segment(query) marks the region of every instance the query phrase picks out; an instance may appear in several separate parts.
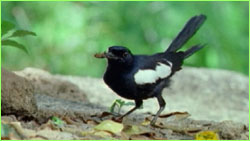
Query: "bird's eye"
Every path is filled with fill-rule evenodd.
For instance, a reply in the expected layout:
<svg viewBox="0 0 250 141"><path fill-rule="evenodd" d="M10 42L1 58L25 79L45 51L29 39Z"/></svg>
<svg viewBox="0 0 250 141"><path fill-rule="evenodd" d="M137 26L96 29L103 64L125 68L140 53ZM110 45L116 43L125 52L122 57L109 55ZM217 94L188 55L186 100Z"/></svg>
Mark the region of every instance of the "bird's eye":
<svg viewBox="0 0 250 141"><path fill-rule="evenodd" d="M124 52L123 55L123 57L127 57L128 56L128 52Z"/></svg>

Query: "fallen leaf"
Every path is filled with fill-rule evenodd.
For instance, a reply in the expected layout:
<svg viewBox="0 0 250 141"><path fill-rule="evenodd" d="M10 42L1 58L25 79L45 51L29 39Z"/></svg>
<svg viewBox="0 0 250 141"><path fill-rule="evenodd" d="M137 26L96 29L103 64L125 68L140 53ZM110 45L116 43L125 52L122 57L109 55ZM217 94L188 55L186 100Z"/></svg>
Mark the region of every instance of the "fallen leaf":
<svg viewBox="0 0 250 141"><path fill-rule="evenodd" d="M120 134L120 132L121 132L123 128L123 124L115 122L111 120L104 120L106 121L102 121L101 123L94 127L94 129L104 131L108 131L115 134Z"/></svg>
<svg viewBox="0 0 250 141"><path fill-rule="evenodd" d="M93 130L93 129L89 131L85 131L81 132L81 135L85 137L91 137L89 138L97 137L101 137L102 138L112 140L110 139L114 140L113 135L114 134L108 131L100 130Z"/></svg>
<svg viewBox="0 0 250 141"><path fill-rule="evenodd" d="M10 140L14 140L27 139L28 136L26 132L24 130L26 129L23 129L20 122L1 122L1 137L4 138L9 138Z"/></svg>
<svg viewBox="0 0 250 141"><path fill-rule="evenodd" d="M191 115L187 112L174 112L172 113L171 113L159 116L160 118L158 119L164 118L168 118L164 121L177 121L185 119L189 117Z"/></svg>
<svg viewBox="0 0 250 141"><path fill-rule="evenodd" d="M140 134L141 135L147 136L148 137L152 137L156 135L154 132L148 132Z"/></svg>
<svg viewBox="0 0 250 141"><path fill-rule="evenodd" d="M131 135L129 139L134 140L150 140L159 139L159 138L155 136L157 135L153 132L147 132L143 133L134 135Z"/></svg>
<svg viewBox="0 0 250 141"><path fill-rule="evenodd" d="M49 121L43 124L39 127L39 130L48 129L46 128L53 129L54 129L53 124L52 125L51 120L47 120Z"/></svg>
<svg viewBox="0 0 250 141"><path fill-rule="evenodd" d="M93 120L87 120L87 122L86 120L87 124L95 125L99 124L97 121Z"/></svg>
<svg viewBox="0 0 250 141"><path fill-rule="evenodd" d="M69 117L63 117L62 120L64 120L66 124L76 125L78 123L74 121Z"/></svg>
<svg viewBox="0 0 250 141"><path fill-rule="evenodd" d="M7 123L1 123L1 138L4 139L9 139L7 140L16 139L21 139L16 131L12 126Z"/></svg>
<svg viewBox="0 0 250 141"><path fill-rule="evenodd" d="M161 127L165 124L171 121L171 122L174 121L178 121L183 120L189 117L191 115L187 112L171 112L173 113L163 114L165 115L160 115L156 122L154 126L159 128L163 128L165 127ZM145 118L145 122L142 124L147 125L148 125L148 121L151 121L155 115L150 115L152 116L149 116Z"/></svg>
<svg viewBox="0 0 250 141"><path fill-rule="evenodd" d="M167 118L174 115L189 115L189 113L187 112L171 112L173 113L163 114L165 115L160 115L159 118Z"/></svg>
<svg viewBox="0 0 250 141"><path fill-rule="evenodd" d="M150 125L150 120L147 119L149 118L145 118L145 120L140 124L144 126Z"/></svg>
<svg viewBox="0 0 250 141"><path fill-rule="evenodd" d="M10 124L15 130L18 134L20 138L21 137L23 139L27 139L27 136L24 130L21 126L21 123L19 122L11 122Z"/></svg>
<svg viewBox="0 0 250 141"><path fill-rule="evenodd" d="M199 128L198 129L194 129L186 130L186 134L190 134L191 135L199 132L203 129Z"/></svg>
<svg viewBox="0 0 250 141"><path fill-rule="evenodd" d="M107 116L112 115L112 113L108 112L103 112L102 114L97 117L102 118Z"/></svg>
<svg viewBox="0 0 250 141"><path fill-rule="evenodd" d="M105 138L111 138L112 136L113 135L108 132L104 131L97 131L92 134L98 136Z"/></svg>
<svg viewBox="0 0 250 141"><path fill-rule="evenodd" d="M217 133L213 131L202 131L198 133L195 135L195 140L219 140L219 137Z"/></svg>
<svg viewBox="0 0 250 141"><path fill-rule="evenodd" d="M129 139L132 140L150 140L150 138L142 135L132 135L132 137L131 135Z"/></svg>
<svg viewBox="0 0 250 141"><path fill-rule="evenodd" d="M86 136L90 134L94 134L95 132L95 130L91 130L89 131L82 131L81 134L82 136Z"/></svg>
<svg viewBox="0 0 250 141"><path fill-rule="evenodd" d="M48 140L65 140L74 139L74 135L72 133L59 131L57 130L43 129L45 130L40 130L36 131L35 135L36 134L35 138L36 137L39 137L48 138Z"/></svg>

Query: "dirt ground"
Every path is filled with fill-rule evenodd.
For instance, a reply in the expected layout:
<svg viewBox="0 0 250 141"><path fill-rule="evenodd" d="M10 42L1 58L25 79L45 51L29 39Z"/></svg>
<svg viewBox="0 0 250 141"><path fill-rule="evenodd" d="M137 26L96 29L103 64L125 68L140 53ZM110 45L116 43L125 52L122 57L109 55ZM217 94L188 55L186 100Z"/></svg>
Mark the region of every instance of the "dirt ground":
<svg viewBox="0 0 250 141"><path fill-rule="evenodd" d="M143 109L137 111L122 120L117 120L116 116L109 112L109 108L115 99L122 99L115 94L103 83L102 79L96 78L54 75L40 69L30 68L13 73L2 68L2 87L1 91L2 105L1 114L2 139L72 139L139 139L225 139L238 139L249 140L249 112L248 77L233 72L221 70L213 70L198 68L184 68L182 72L176 74L173 78L171 87L164 90L163 95L167 103L167 107L157 121L156 126L151 126L149 123L155 113L159 108L156 100L152 99L144 101ZM132 106L123 106L121 113L127 111Z"/></svg>

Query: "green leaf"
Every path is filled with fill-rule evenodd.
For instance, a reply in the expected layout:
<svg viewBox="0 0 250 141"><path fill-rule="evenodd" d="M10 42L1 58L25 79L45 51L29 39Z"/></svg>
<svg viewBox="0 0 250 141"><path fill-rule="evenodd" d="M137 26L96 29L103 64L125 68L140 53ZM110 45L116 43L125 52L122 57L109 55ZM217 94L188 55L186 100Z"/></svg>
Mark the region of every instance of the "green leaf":
<svg viewBox="0 0 250 141"><path fill-rule="evenodd" d="M119 107L122 107L125 103L126 102L120 99L116 99L116 101L115 101Z"/></svg>
<svg viewBox="0 0 250 141"><path fill-rule="evenodd" d="M116 102L113 102L110 108L110 112L113 113L114 113L115 105L116 107Z"/></svg>
<svg viewBox="0 0 250 141"><path fill-rule="evenodd" d="M126 106L135 106L135 103L133 102L127 102L123 105ZM143 109L143 105L142 105L137 109Z"/></svg>
<svg viewBox="0 0 250 141"><path fill-rule="evenodd" d="M133 102L125 102L124 100L120 99L116 99L112 104L110 108L110 112L114 114L115 114L115 107L118 107L118 112L116 113L120 114L121 108L124 106L133 106L136 104ZM142 109L143 107L144 106L140 106L139 109Z"/></svg>
<svg viewBox="0 0 250 141"><path fill-rule="evenodd" d="M63 121L57 117L53 116L51 120L52 120L53 124L54 124L59 127L62 127L63 123Z"/></svg>
<svg viewBox="0 0 250 141"><path fill-rule="evenodd" d="M128 102L123 105L130 106L135 106L135 103L133 102Z"/></svg>
<svg viewBox="0 0 250 141"><path fill-rule="evenodd" d="M11 40L7 39L9 40L2 40L1 42L3 47L4 46L10 46L18 48L22 50L28 54L28 52L26 48L26 47L21 44L18 43L18 42Z"/></svg>
<svg viewBox="0 0 250 141"><path fill-rule="evenodd" d="M30 31L24 30L18 30L14 32L10 37L20 37L29 35L36 36L36 33Z"/></svg>
<svg viewBox="0 0 250 141"><path fill-rule="evenodd" d="M16 27L15 26L13 23L6 21L2 21L1 24L1 34L2 36L12 29Z"/></svg>

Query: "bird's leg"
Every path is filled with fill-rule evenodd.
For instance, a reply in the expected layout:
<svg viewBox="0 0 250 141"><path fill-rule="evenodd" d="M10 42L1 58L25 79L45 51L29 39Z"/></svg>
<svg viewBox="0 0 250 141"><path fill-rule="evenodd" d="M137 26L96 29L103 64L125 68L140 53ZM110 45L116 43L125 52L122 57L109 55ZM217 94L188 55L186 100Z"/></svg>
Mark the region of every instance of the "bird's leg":
<svg viewBox="0 0 250 141"><path fill-rule="evenodd" d="M126 116L130 114L142 105L143 101L141 99L139 100L135 100L135 107L133 108L129 111L120 117L119 119L122 119Z"/></svg>
<svg viewBox="0 0 250 141"><path fill-rule="evenodd" d="M150 123L151 125L155 125L155 123L157 119L161 112L165 109L165 105L166 105L165 101L162 96L161 94L157 96L157 98L160 108Z"/></svg>

